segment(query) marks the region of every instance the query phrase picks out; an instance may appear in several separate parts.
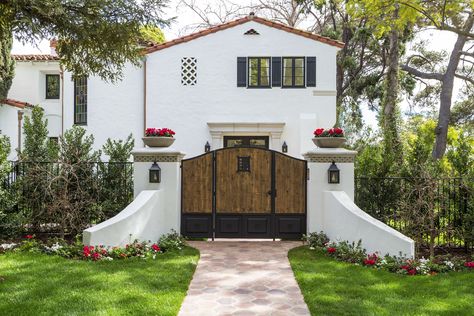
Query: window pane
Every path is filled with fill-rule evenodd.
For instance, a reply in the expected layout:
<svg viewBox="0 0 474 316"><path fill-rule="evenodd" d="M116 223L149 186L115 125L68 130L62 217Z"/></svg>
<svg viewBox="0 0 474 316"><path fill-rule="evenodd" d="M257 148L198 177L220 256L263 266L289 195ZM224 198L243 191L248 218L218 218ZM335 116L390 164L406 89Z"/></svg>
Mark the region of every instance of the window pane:
<svg viewBox="0 0 474 316"><path fill-rule="evenodd" d="M295 86L303 86L304 84L304 77L295 77Z"/></svg>
<svg viewBox="0 0 474 316"><path fill-rule="evenodd" d="M260 85L263 86L269 86L270 84L270 79L269 67L261 67L260 78Z"/></svg>
<svg viewBox="0 0 474 316"><path fill-rule="evenodd" d="M257 86L258 84L258 59L256 58L250 58L249 61L249 86Z"/></svg>
<svg viewBox="0 0 474 316"><path fill-rule="evenodd" d="M287 68L292 68L293 66L293 60L290 58L284 58L284 67Z"/></svg>
<svg viewBox="0 0 474 316"><path fill-rule="evenodd" d="M255 147L267 148L266 147L266 143L265 139L250 139L250 146Z"/></svg>
<svg viewBox="0 0 474 316"><path fill-rule="evenodd" d="M295 58L295 67L299 67L303 68L304 66L304 58Z"/></svg>
<svg viewBox="0 0 474 316"><path fill-rule="evenodd" d="M227 142L226 147L239 147L243 145L243 141L240 139L228 139Z"/></svg>

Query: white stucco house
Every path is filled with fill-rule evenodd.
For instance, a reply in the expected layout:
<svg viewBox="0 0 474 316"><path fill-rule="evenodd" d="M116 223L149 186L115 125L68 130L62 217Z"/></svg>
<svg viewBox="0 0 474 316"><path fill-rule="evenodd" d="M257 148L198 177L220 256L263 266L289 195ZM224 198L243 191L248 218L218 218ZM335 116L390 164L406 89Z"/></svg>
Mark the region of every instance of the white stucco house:
<svg viewBox="0 0 474 316"><path fill-rule="evenodd" d="M141 239L152 239L172 228L192 236L225 237L276 237L299 236L303 233L324 230L333 239L356 240L362 238L368 248L394 254L401 252L412 256L414 251L413 241L367 215L352 202L354 193L354 152L343 149L317 149L310 138L316 127L332 127L336 120L336 54L345 45L335 40L269 21L250 14L246 17L147 48L141 67L126 66L123 81L114 84L106 83L95 77L79 78L61 70L56 56L47 61L18 61L17 72L10 97L34 104L39 103L46 109L51 136L55 137L74 125L81 125L95 137L95 146L99 148L109 137L125 139L132 132L138 148L134 151L135 201L117 216L84 232L85 244L117 245L127 243L132 236ZM162 149L145 148L141 139L147 127L169 127L176 132L174 148ZM59 75L59 98L50 101L45 95L52 74ZM328 184L327 170L331 163L338 163L342 179L335 184ZM159 163L162 175L160 183L152 183L147 176L151 163ZM210 143L211 151L205 154L205 144Z"/></svg>

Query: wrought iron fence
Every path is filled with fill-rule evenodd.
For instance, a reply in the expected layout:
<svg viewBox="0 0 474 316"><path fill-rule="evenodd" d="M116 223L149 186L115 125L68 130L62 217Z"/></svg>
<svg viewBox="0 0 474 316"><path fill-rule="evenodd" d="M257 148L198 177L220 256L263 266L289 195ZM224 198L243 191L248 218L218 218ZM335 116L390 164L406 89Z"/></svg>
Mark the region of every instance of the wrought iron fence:
<svg viewBox="0 0 474 316"><path fill-rule="evenodd" d="M387 177L382 178L370 177L356 177L355 182L355 201L358 206L372 216L410 237L417 241L419 247L429 247L430 243L437 247L462 248L466 250L474 250L474 204L473 179L457 178L426 179L422 178Z"/></svg>
<svg viewBox="0 0 474 316"><path fill-rule="evenodd" d="M5 214L21 215L23 219L21 225L31 228L27 230L33 232L48 230L54 230L56 223L52 223L50 215L52 206L56 203L61 203L60 198L62 193L66 199L76 199L77 204L87 208L87 213L95 213L90 217L95 221L102 221L115 215L133 200L133 162L73 162L69 163L47 162L11 162L10 172L0 183L0 210ZM91 201L87 204L80 204L85 197ZM59 205L54 206L58 209L62 207ZM69 195L77 194L77 197L65 195Z"/></svg>

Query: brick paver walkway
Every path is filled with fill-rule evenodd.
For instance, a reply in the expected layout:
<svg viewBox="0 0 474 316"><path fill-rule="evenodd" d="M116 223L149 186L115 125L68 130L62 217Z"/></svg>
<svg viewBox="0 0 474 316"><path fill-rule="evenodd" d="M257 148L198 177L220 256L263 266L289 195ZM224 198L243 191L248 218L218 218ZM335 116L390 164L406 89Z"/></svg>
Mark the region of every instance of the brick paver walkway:
<svg viewBox="0 0 474 316"><path fill-rule="evenodd" d="M287 257L288 250L302 244L298 242L278 241L217 241L211 242L195 241L189 243L194 247L200 250L201 256L195 273L186 297L181 308L179 315L183 316L244 315L273 315L277 316L310 315L294 276Z"/></svg>

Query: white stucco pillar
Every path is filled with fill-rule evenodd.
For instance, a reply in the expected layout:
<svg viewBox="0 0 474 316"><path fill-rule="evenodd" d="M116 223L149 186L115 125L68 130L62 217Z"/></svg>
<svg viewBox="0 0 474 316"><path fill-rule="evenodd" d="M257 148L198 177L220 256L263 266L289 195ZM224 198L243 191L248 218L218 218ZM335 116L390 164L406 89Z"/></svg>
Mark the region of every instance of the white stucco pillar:
<svg viewBox="0 0 474 316"><path fill-rule="evenodd" d="M308 195L307 224L308 232L315 232L324 231L323 222L324 224L323 215L324 217L323 206L324 208L323 197L325 191L344 191L353 201L354 197L354 160L357 152L341 148L317 148L303 154L303 156L308 162L309 174L308 189ZM335 162L340 171L340 184L328 184L328 170L333 161Z"/></svg>
<svg viewBox="0 0 474 316"><path fill-rule="evenodd" d="M165 213L163 219L167 232L171 229L179 230L180 226L181 176L180 163L185 154L173 148L137 148L132 151L134 162L134 196L137 197L139 193L145 190L159 190ZM161 183L149 183L149 169L155 161L161 169Z"/></svg>

